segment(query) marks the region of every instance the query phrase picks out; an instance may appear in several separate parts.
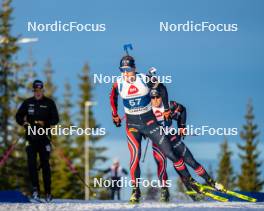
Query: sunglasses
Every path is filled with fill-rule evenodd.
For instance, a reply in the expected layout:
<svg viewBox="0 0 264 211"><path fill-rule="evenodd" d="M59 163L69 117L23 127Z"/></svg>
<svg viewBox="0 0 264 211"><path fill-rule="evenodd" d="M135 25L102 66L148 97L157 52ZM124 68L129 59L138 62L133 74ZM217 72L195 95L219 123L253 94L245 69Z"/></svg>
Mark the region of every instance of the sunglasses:
<svg viewBox="0 0 264 211"><path fill-rule="evenodd" d="M153 96L155 97L151 97L151 99L159 99L161 97L159 96Z"/></svg>
<svg viewBox="0 0 264 211"><path fill-rule="evenodd" d="M42 92L44 90L40 89L34 89L31 91L35 93L38 92Z"/></svg>
<svg viewBox="0 0 264 211"><path fill-rule="evenodd" d="M119 68L122 73L129 72L133 72L135 69L131 67L127 66L123 67L121 67Z"/></svg>

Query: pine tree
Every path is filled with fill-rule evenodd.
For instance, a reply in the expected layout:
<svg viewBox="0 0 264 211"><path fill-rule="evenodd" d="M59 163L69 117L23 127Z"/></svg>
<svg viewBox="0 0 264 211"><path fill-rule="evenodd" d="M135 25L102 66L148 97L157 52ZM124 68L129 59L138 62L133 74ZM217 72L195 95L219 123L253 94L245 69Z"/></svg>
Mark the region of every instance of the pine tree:
<svg viewBox="0 0 264 211"><path fill-rule="evenodd" d="M0 156L2 156L5 150L17 139L18 135L15 122L13 117L15 108L17 104L17 95L19 87L19 83L17 81L17 75L20 69L20 65L16 62L15 57L19 49L16 43L19 37L12 36L11 33L12 25L11 20L13 9L11 6L11 0L3 0L2 3L0 13L0 81L0 148ZM5 166L0 168L0 185L1 183L0 189L12 189L17 188L21 186L21 182L20 178L18 174L23 171L18 171L22 166L19 152L16 153L12 153L6 163Z"/></svg>
<svg viewBox="0 0 264 211"><path fill-rule="evenodd" d="M229 189L233 189L235 185L235 179L232 165L231 160L232 153L229 149L228 143L226 139L225 139L223 143L221 145L221 150L220 159L217 172L217 181L224 185L225 187Z"/></svg>
<svg viewBox="0 0 264 211"><path fill-rule="evenodd" d="M45 76L45 85L44 83L45 91L45 95L48 97L52 98L54 100L56 99L54 95L55 93L57 88L56 87L53 82L53 75L54 71L52 67L52 64L50 59L48 59L46 63L45 67L43 71Z"/></svg>
<svg viewBox="0 0 264 211"><path fill-rule="evenodd" d="M78 198L78 192L79 186L81 186L80 182L76 176L71 171L62 156L64 156L71 161L75 159L77 154L76 153L76 148L75 137L69 135L65 136L61 136L57 137L57 142L55 152L54 150L55 157L59 158L61 159L56 159L55 169L53 175L54 180L53 183L54 189L53 193L54 197L61 198L67 198L71 199ZM61 107L62 112L60 113L61 123L62 128L69 128L73 125L72 120L72 111L73 105L72 100L71 85L67 82L65 82L64 87L64 98L63 102L60 107ZM54 179L58 177L60 179ZM58 145L59 142L59 147Z"/></svg>
<svg viewBox="0 0 264 211"><path fill-rule="evenodd" d="M25 134L24 128L17 124L15 120L15 118L11 118L12 132L10 136L13 141L20 140L16 145L13 152L10 156L10 161L14 160L13 161L11 165L13 170L12 171L12 177L13 175L15 182L16 180L15 186L16 188L25 193L30 193L31 191L30 189L31 185L28 172L27 161L25 149L26 148L25 141L23 138ZM27 79L29 79L26 77L22 77L25 75L23 71L23 68L24 64L17 64L15 67L15 78L17 89L17 93L13 98L14 107L11 108L11 116L15 116L16 113L19 106L25 98L25 94L22 92L26 90Z"/></svg>
<svg viewBox="0 0 264 211"><path fill-rule="evenodd" d="M11 115L12 98L15 94L17 90L15 79L15 68L16 64L14 61L14 57L19 49L16 43L18 38L11 35L11 15L13 10L10 5L12 0L4 0L1 7L0 16L0 41L1 39L0 48L0 81L0 117L1 115L0 124L1 129L0 132L1 142L2 146L6 146L11 142L8 139L8 132L9 134L8 128Z"/></svg>
<svg viewBox="0 0 264 211"><path fill-rule="evenodd" d="M25 70L25 73L23 77L24 77L26 82L25 83L25 98L31 97L32 95L32 85L33 81L37 79L37 71L35 70L36 62L34 59L32 51L32 48L30 47L28 59L27 63L23 65L23 69Z"/></svg>
<svg viewBox="0 0 264 211"><path fill-rule="evenodd" d="M263 188L264 181L260 179L261 171L261 162L258 161L259 154L260 154L258 150L258 143L260 142L256 141L257 136L258 138L259 133L257 130L257 125L253 122L254 120L253 108L252 101L250 100L247 106L247 112L245 116L246 122L246 123L243 127L243 129L240 134L241 139L245 141L244 145L240 144L238 144L238 146L242 153L239 155L242 161L241 168L241 172L239 176L238 177L238 187L243 191L259 191Z"/></svg>
<svg viewBox="0 0 264 211"><path fill-rule="evenodd" d="M79 75L80 82L79 86L80 90L79 109L80 113L79 114L79 127L85 128L85 102L94 100L92 94L93 87L91 84L89 73L90 75L90 70L88 64L84 64L81 75ZM100 174L96 169L96 165L100 165L101 163L106 161L108 159L102 154L106 149L106 147L99 147L95 144L100 140L102 136L98 136L90 135L89 139L90 141L90 149L89 160L90 172L89 172L91 180L95 177L100 176ZM84 149L85 135L77 136L77 141L78 147L77 152L78 156L81 156L81 159L75 161L79 167L79 172L84 176ZM92 108L89 109L89 128L100 128L100 125L96 121L93 114ZM107 190L103 189L92 188L90 193L92 197L100 198L100 193L101 191L105 192ZM78 193L80 198L84 198L84 185L82 184L81 188ZM90 181L90 186L92 187L92 181Z"/></svg>

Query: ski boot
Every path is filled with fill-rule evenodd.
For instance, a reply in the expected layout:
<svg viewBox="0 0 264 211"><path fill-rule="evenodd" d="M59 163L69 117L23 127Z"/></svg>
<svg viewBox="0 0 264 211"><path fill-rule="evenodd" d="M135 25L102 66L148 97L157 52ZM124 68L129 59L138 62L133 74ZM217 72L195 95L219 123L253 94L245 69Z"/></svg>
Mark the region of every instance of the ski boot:
<svg viewBox="0 0 264 211"><path fill-rule="evenodd" d="M209 186L214 188L216 190L221 192L225 192L226 190L222 184L216 182L211 178L206 181L207 185L209 185Z"/></svg>
<svg viewBox="0 0 264 211"><path fill-rule="evenodd" d="M34 188L33 187L33 192L31 198L33 201L39 202L42 200L40 198L38 189Z"/></svg>
<svg viewBox="0 0 264 211"><path fill-rule="evenodd" d="M134 187L132 191L132 193L129 201L131 204L138 203L139 203L141 195L141 192L139 188L138 187Z"/></svg>
<svg viewBox="0 0 264 211"><path fill-rule="evenodd" d="M182 178L182 182L183 182L187 190L187 192L193 192L193 191L197 193L202 193L202 190L198 183L199 182L197 182L191 177L189 178ZM200 195L199 197L199 194L193 194L195 195L190 194L192 195L187 195L194 201L200 201L202 199Z"/></svg>
<svg viewBox="0 0 264 211"><path fill-rule="evenodd" d="M185 179L183 180L185 185L187 189L188 190L192 190L198 193L202 193L202 191L201 187L200 187L198 182L191 177L189 177L189 179L188 177L186 181Z"/></svg>
<svg viewBox="0 0 264 211"><path fill-rule="evenodd" d="M53 198L51 194L46 194L45 200L47 203L51 202Z"/></svg>
<svg viewBox="0 0 264 211"><path fill-rule="evenodd" d="M163 187L161 188L161 192L160 201L163 202L169 202L170 196L170 195L169 191L167 187Z"/></svg>

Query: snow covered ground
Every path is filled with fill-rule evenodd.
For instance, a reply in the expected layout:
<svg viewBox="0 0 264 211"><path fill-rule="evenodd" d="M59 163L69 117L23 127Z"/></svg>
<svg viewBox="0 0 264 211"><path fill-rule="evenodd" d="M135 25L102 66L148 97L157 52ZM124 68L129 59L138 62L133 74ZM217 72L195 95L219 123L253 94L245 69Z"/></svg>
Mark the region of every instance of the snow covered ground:
<svg viewBox="0 0 264 211"><path fill-rule="evenodd" d="M137 205L131 205L126 202L100 201L95 201L89 202L81 200L55 200L51 203L40 203L36 204L30 203L24 204L0 203L0 211L31 211L35 210L42 211L57 211L55 210L64 211L75 211L98 210L149 210L147 211L156 210L168 210L187 211L191 210L192 211L196 210L203 211L216 210L214 211L245 210L264 210L264 203L256 203L234 202L229 202L225 203L217 202L184 202L170 203L148 202L144 202Z"/></svg>

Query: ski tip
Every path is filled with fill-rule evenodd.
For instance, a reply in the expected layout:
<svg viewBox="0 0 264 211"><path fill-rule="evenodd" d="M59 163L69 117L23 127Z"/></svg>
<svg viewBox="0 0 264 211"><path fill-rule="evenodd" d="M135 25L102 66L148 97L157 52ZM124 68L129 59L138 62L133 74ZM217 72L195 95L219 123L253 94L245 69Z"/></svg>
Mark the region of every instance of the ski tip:
<svg viewBox="0 0 264 211"><path fill-rule="evenodd" d="M251 198L247 201L254 203L257 202L257 199L253 198Z"/></svg>

